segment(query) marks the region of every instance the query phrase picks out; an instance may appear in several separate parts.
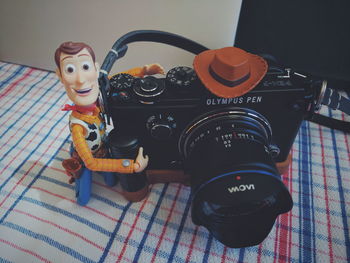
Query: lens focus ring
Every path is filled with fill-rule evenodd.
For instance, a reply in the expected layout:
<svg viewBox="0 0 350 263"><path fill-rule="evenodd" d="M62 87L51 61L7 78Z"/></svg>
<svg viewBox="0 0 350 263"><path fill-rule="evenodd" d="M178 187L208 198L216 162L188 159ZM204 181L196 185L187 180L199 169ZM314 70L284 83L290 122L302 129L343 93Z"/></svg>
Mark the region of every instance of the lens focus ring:
<svg viewBox="0 0 350 263"><path fill-rule="evenodd" d="M180 138L179 143L179 151L185 159L195 147L202 142L214 138L218 143L222 143L224 147L229 148L234 140L249 140L258 142L267 146L270 142L272 134L270 125L264 117L258 113L251 110L237 108L233 108L228 110L217 112L210 112L194 121L185 129Z"/></svg>

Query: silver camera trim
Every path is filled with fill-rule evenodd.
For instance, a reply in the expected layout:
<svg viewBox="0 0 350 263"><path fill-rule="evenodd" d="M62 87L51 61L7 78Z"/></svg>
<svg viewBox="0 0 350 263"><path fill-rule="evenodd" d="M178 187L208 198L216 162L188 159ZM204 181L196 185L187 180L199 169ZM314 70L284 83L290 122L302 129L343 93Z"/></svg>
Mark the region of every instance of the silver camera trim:
<svg viewBox="0 0 350 263"><path fill-rule="evenodd" d="M201 127L209 122L220 119L226 117L233 119L238 119L238 118L247 120L252 121L260 127L264 132L264 134L267 138L268 142L270 142L272 137L272 130L271 126L268 121L265 117L259 114L255 114L251 112L247 112L244 108L232 108L225 111L218 110L219 112L216 111L212 112L208 112L192 122L184 129L179 138L178 147L179 152L185 159L188 155L186 150L188 141L191 133L194 132Z"/></svg>

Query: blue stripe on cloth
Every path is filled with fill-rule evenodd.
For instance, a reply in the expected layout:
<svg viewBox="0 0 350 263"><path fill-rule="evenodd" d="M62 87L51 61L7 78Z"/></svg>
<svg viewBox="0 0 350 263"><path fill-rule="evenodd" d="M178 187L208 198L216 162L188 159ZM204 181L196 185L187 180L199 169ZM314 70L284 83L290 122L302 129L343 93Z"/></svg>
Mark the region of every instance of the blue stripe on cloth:
<svg viewBox="0 0 350 263"><path fill-rule="evenodd" d="M0 61L0 70L4 69L6 66L10 66L13 64L7 63L5 63ZM4 70L5 72L7 71L5 70Z"/></svg>
<svg viewBox="0 0 350 263"><path fill-rule="evenodd" d="M101 202L114 208L116 208L120 210L124 210L127 205L124 206L119 204L116 202L111 201L111 200L101 196L95 193L92 193L91 196L92 197L95 199L100 201Z"/></svg>
<svg viewBox="0 0 350 263"><path fill-rule="evenodd" d="M151 255L154 255L156 249L153 247L146 245L145 244L142 248L142 252L146 252ZM157 257L160 257L168 260L170 255L169 253L161 249L160 248L157 252ZM134 247L134 248L138 248L140 247L140 243L131 238L128 241L128 245ZM115 239L122 243L125 243L126 239L126 237L122 235L117 234ZM173 263L174 262L183 263L187 262L183 259L179 257L174 257ZM139 262L144 262L140 260ZM131 262L135 262L137 261L133 261ZM130 261L132 260L127 260ZM120 261L123 262L125 261Z"/></svg>
<svg viewBox="0 0 350 263"><path fill-rule="evenodd" d="M287 228L283 225L279 224L277 225L288 230L296 234L300 235L300 228L292 227ZM316 233L314 236L319 240L322 241L329 241L329 237L323 234ZM332 242L335 244L340 245L344 245L344 241L336 238L332 238ZM307 250L311 251L312 249L312 247L302 247L305 248ZM307 235L309 236L313 235L309 232L307 232Z"/></svg>
<svg viewBox="0 0 350 263"><path fill-rule="evenodd" d="M96 199L105 204L114 208L116 208L122 211L126 207L101 196L96 193L92 193L91 197ZM73 190L76 188L70 184L61 181L44 175L40 175L40 180L44 180L49 182L60 186L66 188ZM151 215L148 214L144 212L140 212L140 217L148 221L151 220ZM167 227L173 229L177 230L178 228L178 224L170 222L168 222ZM203 231L197 231L197 236L200 237L206 238L207 236L207 232L206 229L203 233ZM161 225L165 225L165 221L161 219L157 218L155 218L154 223ZM194 230L190 227L184 227L182 232L190 233L194 232L192 231ZM131 214L135 215L139 212L138 210L131 207L128 212ZM168 194L165 194L163 198L164 200L166 196L170 201L174 197ZM33 177L37 175L38 174L28 173L29 176ZM151 193L158 193L158 191L154 191L153 188ZM6 191L2 191L0 194L1 194L5 195ZM22 175L26 171L21 171ZM159 192L159 195L161 195L161 192Z"/></svg>
<svg viewBox="0 0 350 263"><path fill-rule="evenodd" d="M107 256L109 251L116 236L121 226L126 214L132 203L130 201L125 207L112 234L111 235L109 240L102 255L99 260L100 263L104 262L106 257Z"/></svg>
<svg viewBox="0 0 350 263"><path fill-rule="evenodd" d="M4 222L2 225L22 233L35 239L40 240L51 246L52 246L69 255L81 261L82 262L89 262L93 263L96 262L88 258L74 250L69 247L62 244L55 240L54 239L42 234L37 233L18 225L10 222Z"/></svg>
<svg viewBox="0 0 350 263"><path fill-rule="evenodd" d="M126 207L115 202L111 201L111 200L104 197L95 193L93 193L92 192L91 197L107 205L117 209L122 210ZM75 190L75 186L72 185L68 183L63 182L57 179L43 175L41 175L40 179L63 187L66 188L73 190ZM27 175L32 176L36 176L36 174L34 175L30 173ZM134 210L135 215L136 214L136 210ZM67 139L71 137L69 136L68 136ZM25 173L25 171L22 172Z"/></svg>
<svg viewBox="0 0 350 263"><path fill-rule="evenodd" d="M18 203L21 200L27 201L34 204L41 206L47 209L61 214L77 221L84 224L97 231L108 236L112 233L108 231L100 226L93 223L86 219L69 212L63 209L61 209L52 205L41 201L26 197L24 197L25 194L38 179L46 168L47 166L57 154L59 150L60 150L63 144L67 141L69 137L66 138L66 139L47 162L40 170L38 173L31 182L27 186L24 191L20 194L16 200L12 205L6 212L0 220L0 226L6 218Z"/></svg>
<svg viewBox="0 0 350 263"><path fill-rule="evenodd" d="M314 201L314 197L313 184L314 186L313 179L313 174L312 165L310 165L309 172L308 176L310 181L310 187L311 197L310 195L311 201L311 206L312 228L312 236L313 248L316 248L316 240L315 236L316 232L315 220L315 214L314 209L315 205ZM312 149L311 141L308 144L308 158L310 161L311 164L312 156L312 152L311 147ZM312 140L311 136L310 135L310 123L308 122L306 122L307 131L309 136L307 137L311 140ZM311 253L311 254L313 257L313 262L316 262L316 255L315 253Z"/></svg>
<svg viewBox="0 0 350 263"><path fill-rule="evenodd" d="M178 228L177 232L171 252L169 257L168 262L172 262L173 259L179 243L181 234L182 234L184 227L184 225L189 213L192 201L191 195L190 197L189 197L184 210L180 224Z"/></svg>
<svg viewBox="0 0 350 263"><path fill-rule="evenodd" d="M179 202L183 204L187 204L188 200L188 198L186 198L178 196L176 202ZM174 196L171 194L165 193L164 196L165 199L172 200L174 199ZM162 193L163 192L155 188L152 188L152 192L156 193L159 197ZM182 189L184 189L183 187ZM185 196L187 196L186 194Z"/></svg>
<svg viewBox="0 0 350 263"><path fill-rule="evenodd" d="M4 182L0 187L0 192L2 189L8 182L17 172L28 160L33 153L37 150L46 139L49 135L54 129L57 125L57 124L61 122L63 118L68 114L66 113L62 115L62 116L50 129L46 135L33 149L31 152L12 173ZM20 138L17 143L12 147L8 150L6 154L7 154L18 145L25 136L25 135L29 133L29 132L34 126L34 125L22 136L21 140ZM50 160L54 159L53 158L53 156L52 156ZM39 120L37 122L41 120L39 118ZM52 105L50 108L53 107ZM4 157L1 159L2 160Z"/></svg>
<svg viewBox="0 0 350 263"><path fill-rule="evenodd" d="M11 103L11 107L10 107L1 114L0 117L1 118L10 111L12 111L14 106L20 101L25 98L24 96L20 96L16 101ZM30 90L34 87L39 84L43 81L45 80L48 75L52 74L51 72L47 72L47 74L40 79L35 83L30 86L29 89ZM49 90L40 96L38 100L42 99L51 88L55 86L53 84ZM34 105L30 106L28 107L30 108ZM16 119L16 122L18 122L18 119Z"/></svg>
<svg viewBox="0 0 350 263"><path fill-rule="evenodd" d="M304 180L299 183L299 198L301 205L299 208L299 220L300 230L299 239L299 243L302 247L306 247L311 248L311 237L310 232L312 227L311 224L311 206L309 196L310 198L310 189L309 174L310 170L309 165L309 157L307 153L308 146L309 140L308 134L305 123L304 121L301 127L302 134L301 132L300 144L299 147L301 147L302 151L299 151L299 178ZM299 257L302 262L311 262L311 256L309 251L300 249L299 252Z"/></svg>
<svg viewBox="0 0 350 263"><path fill-rule="evenodd" d="M28 68L24 66L18 66L18 68L9 76L4 80L2 81L0 81L0 90L12 80L17 76L21 76L23 71Z"/></svg>
<svg viewBox="0 0 350 263"><path fill-rule="evenodd" d="M332 186L330 185L326 188L330 191L335 192L339 192L340 188L337 186ZM292 182L295 183L299 184L300 181L300 183L304 183L307 181L299 178L296 179L292 179ZM313 186L315 188L324 189L324 184L316 183L314 183ZM350 193L350 189L343 187L343 189L341 190L345 191L343 192L348 194ZM336 170L336 166L335 165L333 169L333 166L325 165L325 167L331 169ZM301 170L297 170L301 173L307 173L307 171ZM344 170L338 169L346 173L349 171L345 170Z"/></svg>
<svg viewBox="0 0 350 263"><path fill-rule="evenodd" d="M343 216L342 212L336 211L338 210L329 210L330 215L338 217L343 217ZM327 213L327 209L323 207L321 207L315 206L313 209L318 212L325 214ZM300 206L300 204L299 203L295 203L296 206Z"/></svg>
<svg viewBox="0 0 350 263"><path fill-rule="evenodd" d="M5 259L0 256L0 263L14 263Z"/></svg>
<svg viewBox="0 0 350 263"><path fill-rule="evenodd" d="M344 237L346 249L347 258L350 259L350 238L349 227L347 219L349 215L348 216L347 211L345 205L345 199L343 187L342 182L341 173L340 169L339 158L337 150L337 143L334 130L332 130L332 139L334 147L333 149L334 151L336 166L336 170L337 178L339 189L340 207L341 207L342 219L344 227ZM332 117L332 112L329 108L329 116Z"/></svg>
<svg viewBox="0 0 350 263"><path fill-rule="evenodd" d="M107 236L109 236L113 233L104 228L84 218L72 213L68 211L55 206L48 203L31 198L27 197L22 197L21 200L29 202L29 203L37 205L46 209L54 212L60 214L85 225L98 232ZM0 220L0 224L1 226L3 220L5 216ZM14 205L11 209L12 210L14 209Z"/></svg>
<svg viewBox="0 0 350 263"><path fill-rule="evenodd" d="M18 140L18 142L15 146L11 148L11 150L16 147L18 143L27 135L30 130L32 130L41 119L42 118L46 115L65 94L63 91L62 94L51 106L48 110L41 115L42 117L38 119L27 131L25 135L22 136L22 138ZM15 119L17 120L7 128L0 136L1 137L5 134L9 132L9 130L11 130L23 117L27 116L28 112L26 111L24 111L20 117ZM57 85L58 81L56 81L43 95L36 100L34 102L29 108L33 108L40 100L45 99L44 95ZM0 158L0 162L5 156L5 154L1 160ZM8 154L7 152L6 155Z"/></svg>
<svg viewBox="0 0 350 263"><path fill-rule="evenodd" d="M245 252L245 248L241 248L239 251L239 257L238 262L241 263L242 262L243 263L244 262L243 258L244 259Z"/></svg>
<svg viewBox="0 0 350 263"><path fill-rule="evenodd" d="M208 263L208 259L210 254L210 251L212 247L212 243L214 238L213 235L209 234L207 242L205 249L203 260L203 263Z"/></svg>
<svg viewBox="0 0 350 263"><path fill-rule="evenodd" d="M58 152L61 148L64 143L68 140L68 136L63 143L60 145L51 157L47 162L40 170L38 173L34 178L27 186L22 193L17 199L14 203L7 211L0 220L0 224L3 222L8 215L13 209L19 201L20 200L22 199L24 195L30 188L34 183L40 176L44 170L48 165L54 158L54 156L56 156ZM24 160L22 162L11 174L0 188L0 191L4 185L10 180L10 178L14 176L21 167L25 164L32 154L32 153L36 151L36 150L45 139L44 137L43 140L33 149L31 154ZM55 126L60 120L50 129L53 130ZM51 130L50 132L46 135L50 134Z"/></svg>
<svg viewBox="0 0 350 263"><path fill-rule="evenodd" d="M143 235L140 245L137 250L134 258L133 262L138 262L138 260L141 254L141 252L145 243L149 232L154 222L154 220L158 212L163 199L165 193L167 189L169 184L165 184L162 191L155 208L153 212L150 220Z"/></svg>
<svg viewBox="0 0 350 263"><path fill-rule="evenodd" d="M253 247L248 247L244 248L247 253L246 254L250 255L253 253L259 255L260 252L260 255L271 257L269 258L274 259L278 259L278 262L284 262L280 257L279 259L279 255L274 253L274 251L267 249L261 248L259 252L259 246L255 246ZM289 255L288 258L285 258L285 261L289 263L299 263L301 262L297 259L299 258L293 258L292 255ZM263 260L261 260L261 262L266 262ZM244 262L248 262L250 261L246 261ZM240 251L238 250L237 250L238 252ZM289 229L288 227L287 229Z"/></svg>
<svg viewBox="0 0 350 263"><path fill-rule="evenodd" d="M13 64L3 63L5 64L3 64L0 66L1 74L0 78L6 74L11 68ZM0 83L2 82L0 79ZM1 91L1 87L0 85L0 89Z"/></svg>

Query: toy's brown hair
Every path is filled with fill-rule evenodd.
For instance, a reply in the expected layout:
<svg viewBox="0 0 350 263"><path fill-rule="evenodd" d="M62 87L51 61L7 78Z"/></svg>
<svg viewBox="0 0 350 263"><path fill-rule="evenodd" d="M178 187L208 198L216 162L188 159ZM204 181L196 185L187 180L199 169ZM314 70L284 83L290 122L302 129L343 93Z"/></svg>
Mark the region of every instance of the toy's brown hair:
<svg viewBox="0 0 350 263"><path fill-rule="evenodd" d="M93 60L94 64L95 62L95 56L94 52L90 46L84 43L80 42L74 42L68 41L70 42L65 42L63 43L56 49L55 54L55 62L59 70L60 70L60 57L61 53L69 54L70 55L74 55L78 53L83 49L86 48L88 52L91 56Z"/></svg>

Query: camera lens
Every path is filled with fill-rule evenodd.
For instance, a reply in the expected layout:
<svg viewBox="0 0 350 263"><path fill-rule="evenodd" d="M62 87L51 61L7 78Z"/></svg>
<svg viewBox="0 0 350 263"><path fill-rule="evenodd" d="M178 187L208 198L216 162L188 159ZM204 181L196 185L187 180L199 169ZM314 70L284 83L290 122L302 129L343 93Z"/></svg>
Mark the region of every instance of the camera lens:
<svg viewBox="0 0 350 263"><path fill-rule="evenodd" d="M269 146L271 142L272 132L268 121L260 114L252 110L240 108L232 108L223 110L209 112L195 120L183 131L179 141L179 149L184 158L186 171L191 175L192 207L192 218L194 223L205 226L219 241L230 247L242 247L255 245L261 242L269 233L277 216L290 210L292 206L291 196L281 180L269 151Z"/></svg>

